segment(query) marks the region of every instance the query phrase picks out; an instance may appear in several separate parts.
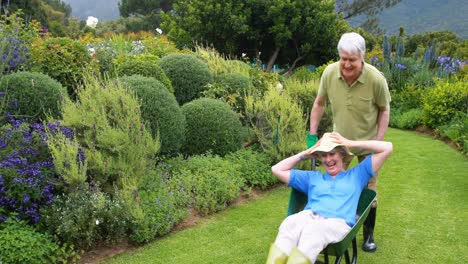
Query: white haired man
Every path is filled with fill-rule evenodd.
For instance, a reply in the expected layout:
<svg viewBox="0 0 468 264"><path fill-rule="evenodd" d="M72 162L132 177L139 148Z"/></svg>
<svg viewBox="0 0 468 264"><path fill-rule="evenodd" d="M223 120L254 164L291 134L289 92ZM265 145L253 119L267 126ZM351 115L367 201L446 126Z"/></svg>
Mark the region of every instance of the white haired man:
<svg viewBox="0 0 468 264"><path fill-rule="evenodd" d="M325 108L326 102L330 102L333 118L333 131L338 132L345 137L352 140L383 140L388 127L390 112L390 103L391 99L386 79L381 72L371 65L364 62L365 49L365 39L357 33L352 32L343 34L340 39L337 47L339 54L340 60L326 67L321 78L317 98L316 96L310 116L310 128L307 137L307 147L312 146L316 140L318 127ZM367 252L374 252L377 248L374 239L374 232L376 219L377 205L376 199L363 226L363 233L364 237L363 250ZM350 150L357 156L359 163L372 152L367 150L355 148ZM377 175L369 179L368 188L377 191Z"/></svg>
<svg viewBox="0 0 468 264"><path fill-rule="evenodd" d="M266 264L297 263L314 263L322 250L329 244L341 241L347 234L355 223L356 211L361 192L366 187L368 180L376 174L393 151L392 143L388 142L375 140L361 141L348 140L336 132L326 134L312 147L308 149L281 161L272 167L272 172L283 182L295 189L306 194L308 198L307 203L303 211L289 216L282 222L275 243L271 246ZM345 163L353 157L348 148L358 148L367 150L374 153L351 169L347 170ZM321 159L326 172L307 170L298 170L292 169L301 161L313 157Z"/></svg>

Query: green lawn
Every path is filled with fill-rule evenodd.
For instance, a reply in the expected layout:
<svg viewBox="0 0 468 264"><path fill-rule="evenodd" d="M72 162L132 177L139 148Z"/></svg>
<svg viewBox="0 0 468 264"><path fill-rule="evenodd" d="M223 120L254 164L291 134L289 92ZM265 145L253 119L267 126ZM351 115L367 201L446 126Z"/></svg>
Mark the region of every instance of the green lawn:
<svg viewBox="0 0 468 264"><path fill-rule="evenodd" d="M379 181L379 205L377 217L376 238L378 249L376 253L365 253L359 250L359 263L468 263L468 188L468 158L464 156L444 143L418 133L390 129L385 139L394 142L394 153L380 172ZM194 227L169 235L139 249L108 259L106 263L258 263L264 263L270 243L274 241L278 227L285 216L289 191L286 187L282 187L266 193L254 201L230 209L204 220ZM357 243L362 244L361 234Z"/></svg>

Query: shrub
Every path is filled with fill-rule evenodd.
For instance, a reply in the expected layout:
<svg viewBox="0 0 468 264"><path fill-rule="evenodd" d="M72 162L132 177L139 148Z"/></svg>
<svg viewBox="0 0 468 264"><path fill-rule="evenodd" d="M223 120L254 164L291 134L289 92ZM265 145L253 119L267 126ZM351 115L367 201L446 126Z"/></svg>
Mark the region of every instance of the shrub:
<svg viewBox="0 0 468 264"><path fill-rule="evenodd" d="M143 39L143 42L146 48L146 51L151 54L155 55L161 58L167 55L179 52L175 45L164 36L157 36L155 37L147 38Z"/></svg>
<svg viewBox="0 0 468 264"><path fill-rule="evenodd" d="M195 51L195 55L200 58L207 63L212 73L216 75L226 73L237 73L242 75L246 77L249 77L250 66L246 63L239 60L229 59L224 56L219 54L220 53L213 48L197 46Z"/></svg>
<svg viewBox="0 0 468 264"><path fill-rule="evenodd" d="M177 159L170 161L172 168L169 183L172 192L177 192L182 189L187 191L190 201L192 201L191 205L200 215L207 215L222 210L231 202L238 198L240 190L244 183L239 170L239 165L228 161L217 156L209 155L193 156L187 160Z"/></svg>
<svg viewBox="0 0 468 264"><path fill-rule="evenodd" d="M47 115L51 116L56 118L60 116L64 96L67 96L67 93L60 83L41 73L18 72L4 76L0 81L0 91L5 93L3 99L3 100L7 100L4 110L14 115L33 118L41 120L45 120Z"/></svg>
<svg viewBox="0 0 468 264"><path fill-rule="evenodd" d="M245 181L245 185L252 187L258 187L261 189L265 189L269 187L274 184L279 182L278 179L271 174L271 166L272 162L270 158L267 154L246 149L241 149L241 150L228 154L225 158L231 162L231 163L239 165L239 171L241 176Z"/></svg>
<svg viewBox="0 0 468 264"><path fill-rule="evenodd" d="M22 70L27 70L29 67L29 60L30 56L29 52L29 48L23 40L19 38L16 34L12 36L3 36L0 33L0 74L6 74Z"/></svg>
<svg viewBox="0 0 468 264"><path fill-rule="evenodd" d="M308 82L314 80L315 76L311 70L309 70L306 66L302 66L298 68L297 68L291 76L292 79L295 79L302 82Z"/></svg>
<svg viewBox="0 0 468 264"><path fill-rule="evenodd" d="M246 107L248 115L258 139L264 151L271 157L273 161L277 161L281 160L285 157L290 156L304 149L306 130L306 117L304 117L301 107L291 97L286 91L280 92L274 87L270 87L263 98L251 96L246 98Z"/></svg>
<svg viewBox="0 0 468 264"><path fill-rule="evenodd" d="M457 147L461 152L467 154L468 152L468 114L466 113L453 118L451 122L446 125L440 127L436 130L441 136L449 138Z"/></svg>
<svg viewBox="0 0 468 264"><path fill-rule="evenodd" d="M77 140L84 150L88 166L88 180L99 184L105 192L113 193L114 188L131 192L136 189L141 179L147 174L151 161L159 149L159 142L153 139L150 133L146 130L142 120L138 101L118 81L112 82L101 82L95 78L86 79L85 88L78 93L77 102L67 100L63 108L63 124L69 127L75 131Z"/></svg>
<svg viewBox="0 0 468 264"><path fill-rule="evenodd" d="M41 123L34 123L30 124L8 116L8 123L0 128L0 218L0 222L5 220L10 214L15 213L17 217L28 221L34 224L40 221L40 217L39 212L40 208L53 202L55 196L61 189L63 182L55 173L53 163L46 144L46 129ZM62 132L70 138L72 134L70 130L61 126L57 123L49 123L46 128L53 133Z"/></svg>
<svg viewBox="0 0 468 264"><path fill-rule="evenodd" d="M115 75L119 77L121 76L140 75L147 77L153 77L160 82L172 93L174 92L170 81L160 66L156 64L159 58L153 55L149 54L132 55L128 54L120 54L113 62Z"/></svg>
<svg viewBox="0 0 468 264"><path fill-rule="evenodd" d="M142 117L149 125L154 136L159 135L161 143L161 148L160 152L163 154L173 154L178 152L185 142L185 136L186 126L185 117L174 96L158 81L152 78L137 76L119 78L123 83L127 84L129 88L135 91L138 98L140 97Z"/></svg>
<svg viewBox="0 0 468 264"><path fill-rule="evenodd" d="M46 74L59 82L67 89L70 96L75 97L77 88L83 83L84 75L91 70L91 57L84 46L80 42L67 38L57 38L49 37L35 43L32 50L31 55L34 64L33 69Z"/></svg>
<svg viewBox="0 0 468 264"><path fill-rule="evenodd" d="M209 98L220 99L229 104L231 108L236 112L241 114L245 114L245 103L244 98L247 94L249 90L250 84L249 78L239 73L224 73L217 76L214 83L207 86L207 90L202 93Z"/></svg>
<svg viewBox="0 0 468 264"><path fill-rule="evenodd" d="M66 245L61 246L53 241L52 237L49 235L37 232L34 228L28 225L23 221L18 220L13 216L0 226L0 263L9 263L13 264L18 263L36 263L40 264L45 263L66 263L67 261L76 257L72 248Z"/></svg>
<svg viewBox="0 0 468 264"><path fill-rule="evenodd" d="M171 81L177 101L182 105L195 99L201 96L201 94L205 89L206 85L213 82L213 76L207 65L193 55L185 54L174 54L163 57L158 63L161 66Z"/></svg>
<svg viewBox="0 0 468 264"><path fill-rule="evenodd" d="M164 180L162 171L152 171L143 181L138 191L138 194L144 214L142 218L132 220L132 227L130 239L132 242L139 244L151 241L157 236L161 236L167 234L175 224L188 215L188 212L185 207L179 207L177 200L177 192L170 192L168 186Z"/></svg>
<svg viewBox="0 0 468 264"><path fill-rule="evenodd" d="M87 248L99 242L111 243L119 241L125 237L127 228L129 224L129 216L123 203L115 198L111 199L108 195L95 188L91 189L85 184L75 188L68 193L58 196L52 205L41 210L43 221L42 225L52 234L56 236L61 242L74 245L80 248Z"/></svg>
<svg viewBox="0 0 468 264"><path fill-rule="evenodd" d="M414 129L419 126L422 125L422 110L420 109L412 109L410 110L405 112L399 115L397 121L397 128L406 129Z"/></svg>
<svg viewBox="0 0 468 264"><path fill-rule="evenodd" d="M468 112L468 90L467 79L454 82L442 81L438 81L435 88L429 89L427 91L422 98L424 106L423 109L423 121L425 125L432 128L436 128L440 126L448 124L452 119L454 117Z"/></svg>
<svg viewBox="0 0 468 264"><path fill-rule="evenodd" d="M223 155L238 150L241 146L241 138L240 131L242 126L236 113L232 111L226 103L213 99L205 98L201 98L193 101L182 106L182 110L185 116L187 123L187 132L186 143L184 147L184 151L189 154L202 154L210 151L214 154Z"/></svg>

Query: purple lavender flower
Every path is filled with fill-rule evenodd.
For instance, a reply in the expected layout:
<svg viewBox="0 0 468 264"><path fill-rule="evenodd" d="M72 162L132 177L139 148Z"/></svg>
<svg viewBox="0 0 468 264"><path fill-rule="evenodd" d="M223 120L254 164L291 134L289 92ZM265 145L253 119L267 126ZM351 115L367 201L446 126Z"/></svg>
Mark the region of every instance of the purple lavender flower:
<svg viewBox="0 0 468 264"><path fill-rule="evenodd" d="M400 63L394 65L399 69L407 69L407 66L403 64L398 64Z"/></svg>

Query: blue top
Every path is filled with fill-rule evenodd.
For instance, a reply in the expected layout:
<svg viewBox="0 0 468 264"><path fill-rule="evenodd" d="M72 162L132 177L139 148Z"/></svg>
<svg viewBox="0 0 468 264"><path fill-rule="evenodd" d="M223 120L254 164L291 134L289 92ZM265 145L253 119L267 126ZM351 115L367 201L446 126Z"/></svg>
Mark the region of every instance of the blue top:
<svg viewBox="0 0 468 264"><path fill-rule="evenodd" d="M361 193L371 177L375 175L372 171L372 166L371 155L369 155L363 161L353 168L349 170L341 172L334 178L329 174L316 171L291 170L290 180L288 185L297 190L308 195L308 202L303 210L310 210L326 218L340 218L345 220L348 225L352 227L355 223L356 212L359 199Z"/></svg>

